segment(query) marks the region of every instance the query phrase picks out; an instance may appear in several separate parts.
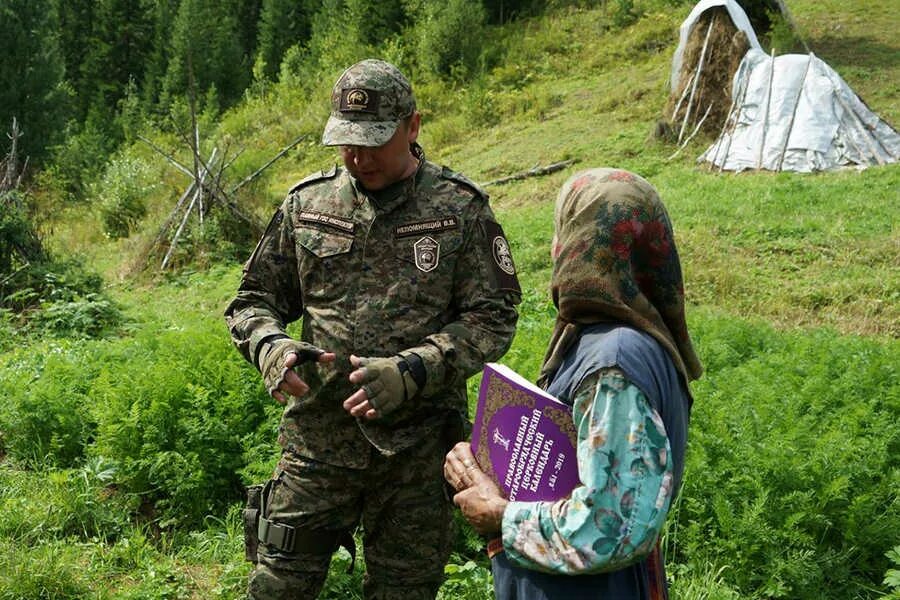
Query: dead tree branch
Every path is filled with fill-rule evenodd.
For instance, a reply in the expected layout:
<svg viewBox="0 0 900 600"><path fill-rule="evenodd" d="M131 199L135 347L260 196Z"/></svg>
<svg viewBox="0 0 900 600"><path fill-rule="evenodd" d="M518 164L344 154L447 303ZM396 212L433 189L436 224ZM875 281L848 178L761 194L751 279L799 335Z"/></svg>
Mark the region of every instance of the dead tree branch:
<svg viewBox="0 0 900 600"><path fill-rule="evenodd" d="M480 184L482 188L492 185L501 185L506 183L531 177L546 175L566 168L576 162L575 158L568 160L555 163L542 167L536 166L531 169Z"/></svg>
<svg viewBox="0 0 900 600"><path fill-rule="evenodd" d="M11 132L6 135L11 141L10 149L3 161L5 167L3 177L0 181L0 192L10 191L18 188L28 162L27 158L21 172L18 168L18 140L22 135L17 119L13 116Z"/></svg>
<svg viewBox="0 0 900 600"><path fill-rule="evenodd" d="M233 194L242 187L254 179L266 169L290 150L306 137L306 134L302 134L282 150L265 164L228 191L229 196Z"/></svg>

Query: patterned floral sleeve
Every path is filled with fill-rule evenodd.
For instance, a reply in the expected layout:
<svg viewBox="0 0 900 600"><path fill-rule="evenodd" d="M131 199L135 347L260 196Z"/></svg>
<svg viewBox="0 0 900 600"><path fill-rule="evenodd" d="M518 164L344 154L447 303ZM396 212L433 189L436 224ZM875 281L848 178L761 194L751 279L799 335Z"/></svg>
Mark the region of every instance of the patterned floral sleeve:
<svg viewBox="0 0 900 600"><path fill-rule="evenodd" d="M644 557L653 547L663 524L672 498L673 469L669 442L662 420L639 389L627 380L621 370L608 367L588 376L575 393L572 415L577 429L577 455L580 485L566 498L553 502L510 502L505 511L502 526L503 544L510 562L526 568L560 574L601 573L620 569Z"/></svg>

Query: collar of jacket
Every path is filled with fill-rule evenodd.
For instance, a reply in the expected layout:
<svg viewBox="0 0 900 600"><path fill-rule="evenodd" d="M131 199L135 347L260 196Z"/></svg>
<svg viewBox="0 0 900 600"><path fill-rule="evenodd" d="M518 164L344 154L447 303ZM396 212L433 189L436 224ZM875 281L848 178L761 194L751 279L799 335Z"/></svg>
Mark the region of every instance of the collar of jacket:
<svg viewBox="0 0 900 600"><path fill-rule="evenodd" d="M415 172L407 178L391 184L383 189L375 191L366 190L358 180L353 179L353 185L359 194L369 199L379 212L389 213L404 203L414 195L425 162L424 157L419 159Z"/></svg>

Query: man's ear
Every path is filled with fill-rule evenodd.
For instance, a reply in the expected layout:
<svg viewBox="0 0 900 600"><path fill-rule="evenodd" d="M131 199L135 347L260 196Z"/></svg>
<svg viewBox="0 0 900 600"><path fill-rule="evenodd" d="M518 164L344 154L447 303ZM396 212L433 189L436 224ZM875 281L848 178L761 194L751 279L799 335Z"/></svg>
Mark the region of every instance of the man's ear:
<svg viewBox="0 0 900 600"><path fill-rule="evenodd" d="M417 139L419 133L421 121L421 114L416 110L409 118L407 124L407 136L409 144L413 144Z"/></svg>

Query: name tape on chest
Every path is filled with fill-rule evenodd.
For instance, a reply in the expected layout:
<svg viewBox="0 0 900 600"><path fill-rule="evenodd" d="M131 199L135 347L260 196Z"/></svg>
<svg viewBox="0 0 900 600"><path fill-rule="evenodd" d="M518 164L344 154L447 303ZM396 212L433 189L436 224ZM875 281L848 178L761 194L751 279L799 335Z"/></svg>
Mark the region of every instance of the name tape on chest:
<svg viewBox="0 0 900 600"><path fill-rule="evenodd" d="M396 238L432 233L437 233L448 230L459 228L459 219L455 216L446 216L424 221L412 222L399 225L395 228L394 234Z"/></svg>
<svg viewBox="0 0 900 600"><path fill-rule="evenodd" d="M355 222L330 214L313 211L305 211L298 212L296 217L298 221L313 224L322 225L338 229L347 233L353 233L355 229Z"/></svg>

